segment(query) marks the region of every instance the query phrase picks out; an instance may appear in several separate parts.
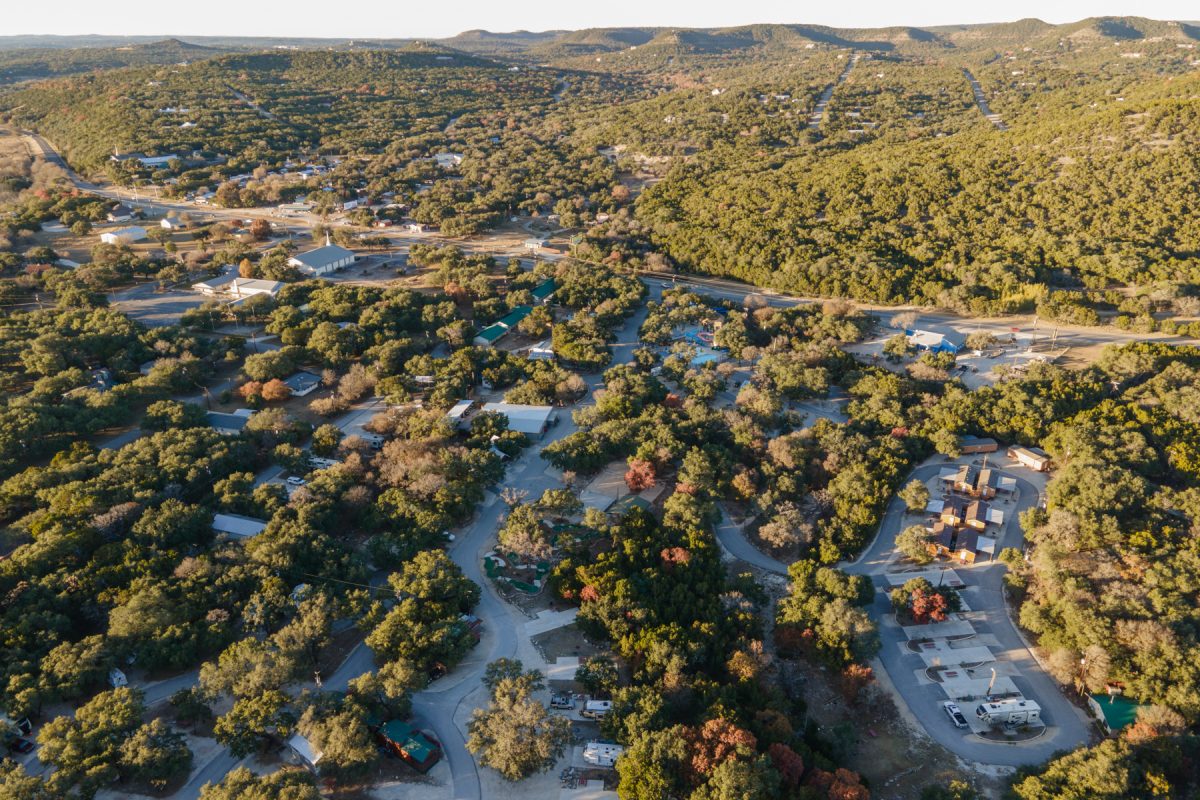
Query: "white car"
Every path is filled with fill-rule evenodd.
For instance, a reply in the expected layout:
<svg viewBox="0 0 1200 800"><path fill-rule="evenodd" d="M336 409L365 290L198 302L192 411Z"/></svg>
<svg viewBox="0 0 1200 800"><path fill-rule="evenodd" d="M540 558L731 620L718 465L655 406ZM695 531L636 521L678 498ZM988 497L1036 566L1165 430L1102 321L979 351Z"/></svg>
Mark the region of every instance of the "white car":
<svg viewBox="0 0 1200 800"><path fill-rule="evenodd" d="M954 702L948 701L943 703L943 708L956 728L964 728L968 727L967 721L960 709Z"/></svg>
<svg viewBox="0 0 1200 800"><path fill-rule="evenodd" d="M286 479L286 483L291 486L300 487L298 486L303 486L307 483L303 478L296 476L291 476Z"/></svg>

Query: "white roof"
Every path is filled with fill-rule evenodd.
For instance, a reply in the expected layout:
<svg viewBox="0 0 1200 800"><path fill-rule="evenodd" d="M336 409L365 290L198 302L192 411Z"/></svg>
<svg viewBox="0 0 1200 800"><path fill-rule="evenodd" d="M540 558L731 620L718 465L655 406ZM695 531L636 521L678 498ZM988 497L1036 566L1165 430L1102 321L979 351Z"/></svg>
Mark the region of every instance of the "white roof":
<svg viewBox="0 0 1200 800"><path fill-rule="evenodd" d="M227 273L214 278L192 284L191 288L195 290L214 290L230 284L239 279L236 274L231 274Z"/></svg>
<svg viewBox="0 0 1200 800"><path fill-rule="evenodd" d="M266 522L254 518L231 514L216 513L214 517L212 526L215 531L228 534L242 538L250 538L261 532L266 526Z"/></svg>
<svg viewBox="0 0 1200 800"><path fill-rule="evenodd" d="M1016 479L1009 476L1001 476L997 483L997 488L1002 490L1011 491L1016 488Z"/></svg>
<svg viewBox="0 0 1200 800"><path fill-rule="evenodd" d="M461 400L452 407L447 413L447 418L457 421L462 419L474 403L470 400Z"/></svg>
<svg viewBox="0 0 1200 800"><path fill-rule="evenodd" d="M118 237L128 237L136 239L146 238L147 234L146 230L142 227L136 226L131 226L117 229L105 232L106 234Z"/></svg>
<svg viewBox="0 0 1200 800"><path fill-rule="evenodd" d="M945 339L944 334L921 330L914 330L912 334L908 336L909 341L914 345L920 347L935 347L941 344Z"/></svg>
<svg viewBox="0 0 1200 800"><path fill-rule="evenodd" d="M612 766L618 757L624 753L624 747L618 744L607 742L591 741L585 745L582 755L584 760L588 763L604 766Z"/></svg>
<svg viewBox="0 0 1200 800"><path fill-rule="evenodd" d="M989 507L985 515L985 521L999 525L1003 524L1004 520L1004 512L1000 509Z"/></svg>
<svg viewBox="0 0 1200 800"><path fill-rule="evenodd" d="M542 432L552 416L554 410L552 406L538 406L501 403L488 403L483 405L482 411L489 412L501 413L507 416L510 430L526 433L538 434Z"/></svg>
<svg viewBox="0 0 1200 800"><path fill-rule="evenodd" d="M288 746L309 764L314 766L320 762L323 756L323 753L314 749L310 742L302 734L296 733L288 742Z"/></svg>
<svg viewBox="0 0 1200 800"><path fill-rule="evenodd" d="M261 293L276 294L283 287L283 282L261 279L249 279L240 277L234 279L231 288L235 293L242 292Z"/></svg>

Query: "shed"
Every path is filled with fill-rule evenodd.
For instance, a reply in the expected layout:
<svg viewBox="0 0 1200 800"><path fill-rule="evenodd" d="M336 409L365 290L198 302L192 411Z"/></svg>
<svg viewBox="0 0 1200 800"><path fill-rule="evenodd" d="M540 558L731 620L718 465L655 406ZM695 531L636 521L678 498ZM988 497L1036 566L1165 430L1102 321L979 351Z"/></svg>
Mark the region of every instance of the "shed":
<svg viewBox="0 0 1200 800"><path fill-rule="evenodd" d="M994 452L998 450L998 444L995 439L989 438L984 438L968 435L960 436L959 443L960 450L964 454L973 454Z"/></svg>

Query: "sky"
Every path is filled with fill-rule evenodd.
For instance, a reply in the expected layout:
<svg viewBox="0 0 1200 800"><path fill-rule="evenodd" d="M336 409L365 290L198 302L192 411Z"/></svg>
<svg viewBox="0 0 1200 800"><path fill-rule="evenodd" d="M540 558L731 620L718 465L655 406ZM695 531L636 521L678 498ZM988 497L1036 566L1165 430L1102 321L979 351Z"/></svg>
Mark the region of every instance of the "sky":
<svg viewBox="0 0 1200 800"><path fill-rule="evenodd" d="M1057 24L1093 16L1139 15L1158 19L1193 20L1200 18L1200 3L1191 0L980 0L970 3L953 0L898 2L891 0L858 0L852 3L761 0L508 0L445 0L438 2L395 0L356 0L346 5L323 0L205 0L199 3L126 0L116 4L85 0L59 0L50 6L18 0L0 12L0 34L218 35L379 38L442 38L473 28L496 31L569 29L622 26L717 27L766 22L823 24L840 27L926 26L944 24L1009 21L1032 16Z"/></svg>

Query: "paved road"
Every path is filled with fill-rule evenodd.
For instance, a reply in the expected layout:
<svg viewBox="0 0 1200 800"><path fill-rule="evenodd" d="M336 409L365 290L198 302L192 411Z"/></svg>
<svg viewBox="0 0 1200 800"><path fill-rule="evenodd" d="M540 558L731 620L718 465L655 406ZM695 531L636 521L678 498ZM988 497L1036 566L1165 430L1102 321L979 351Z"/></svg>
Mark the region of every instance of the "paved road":
<svg viewBox="0 0 1200 800"><path fill-rule="evenodd" d="M835 90L847 79L860 57L859 53L853 53L843 71L838 76L834 83L829 85L823 92L809 118L809 128L817 128L821 125L829 103Z"/></svg>
<svg viewBox="0 0 1200 800"><path fill-rule="evenodd" d="M764 553L749 542L743 531L743 527L733 523L723 511L722 516L716 528L716 534L719 544L730 554L748 564L766 571L786 576L788 572L787 565L780 561Z"/></svg>
<svg viewBox="0 0 1200 800"><path fill-rule="evenodd" d="M507 507L494 495L479 510L474 520L458 532L456 542L448 549L451 557L467 576L482 587L481 600L475 612L485 622L486 634L471 656L452 673L413 697L414 714L423 727L431 728L442 744L451 773L454 799L459 800L478 800L481 794L475 759L466 751L464 733L453 720L467 696L479 688L486 663L498 658L514 656L524 622L496 592L482 570L482 556L490 550ZM526 491L530 499L536 499L545 489L562 487L561 481L546 472L552 466L542 458L541 451L546 445L575 431L576 427L565 409L559 412L559 422L541 442L535 443L510 464L503 482L507 486ZM643 305L617 331L617 342L612 347L614 364L629 363L638 344L636 333L648 313ZM356 669L365 671L370 662L368 653L355 653L330 684L348 680ZM601 383L600 376L589 376L589 394Z"/></svg>
<svg viewBox="0 0 1200 800"><path fill-rule="evenodd" d="M1008 126L1004 123L1000 115L991 110L985 95L979 83L973 75L967 68L963 67L962 70L969 82L977 105L983 116L997 128L1002 131L1007 130Z"/></svg>
<svg viewBox="0 0 1200 800"><path fill-rule="evenodd" d="M1042 763L1059 751L1073 749L1089 741L1090 729L1080 710L1067 701L1052 679L1046 675L1026 647L1007 612L1003 596L1003 577L1007 567L997 561L955 569L966 584L965 593L974 612L970 618L978 635L993 635L998 644L992 648L1002 660L1013 663L1021 674L1012 678L1022 693L1039 703L1048 732L1037 740L1020 745L993 744L962 733L950 724L939 704L946 698L937 685L918 683L917 674L922 662L915 654L908 654L900 648L906 637L895 622L888 596L890 586L882 575L893 558L895 539L903 524L904 504L897 496L892 498L875 541L856 562L842 567L851 573L870 576L878 591L870 614L879 623L882 647L879 655L891 680L913 714L933 739L964 759L986 764L1013 766ZM1020 512L1036 505L1039 491L1027 481L1017 476L1018 499L996 548L1021 546L1024 537L1017 520ZM924 481L934 478L944 465L928 464L915 469L911 477Z"/></svg>

